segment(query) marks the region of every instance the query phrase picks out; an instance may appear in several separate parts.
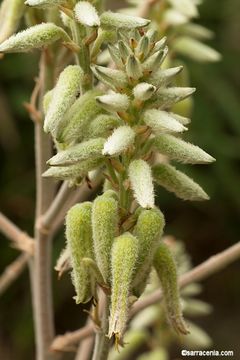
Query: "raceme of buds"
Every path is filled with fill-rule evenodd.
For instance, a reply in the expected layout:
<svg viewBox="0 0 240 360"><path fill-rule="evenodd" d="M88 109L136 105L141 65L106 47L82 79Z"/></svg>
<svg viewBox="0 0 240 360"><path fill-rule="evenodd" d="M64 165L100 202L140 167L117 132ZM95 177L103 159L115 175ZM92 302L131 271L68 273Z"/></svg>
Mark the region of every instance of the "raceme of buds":
<svg viewBox="0 0 240 360"><path fill-rule="evenodd" d="M100 24L100 20L96 10L95 7L88 2L86 1L79 1L76 5L74 9L76 20L83 25L90 26L90 27L99 26Z"/></svg>
<svg viewBox="0 0 240 360"><path fill-rule="evenodd" d="M87 136L91 138L100 137L107 137L109 136L111 131L116 128L122 125L122 120L119 118L112 115L107 115L103 114L98 116L89 124L89 125L87 133L88 134Z"/></svg>
<svg viewBox="0 0 240 360"><path fill-rule="evenodd" d="M129 177L134 196L139 205L144 208L154 208L154 192L153 181L150 167L146 161L139 159L140 160L135 160L130 163L129 170Z"/></svg>
<svg viewBox="0 0 240 360"><path fill-rule="evenodd" d="M117 128L116 128L112 134L106 141L104 145L103 151L103 155L115 155L123 152L129 148L134 142L135 136L136 135L133 129L129 126L121 126Z"/></svg>
<svg viewBox="0 0 240 360"><path fill-rule="evenodd" d="M178 121L177 121L175 117L171 116L168 112L160 110L155 109L151 109L146 111L143 115L143 119L146 125L150 127L153 131L157 133L162 132L182 132L186 130L188 130Z"/></svg>
<svg viewBox="0 0 240 360"><path fill-rule="evenodd" d="M57 6L62 4L66 1L64 0L26 0L24 4L28 6L34 7L45 8Z"/></svg>
<svg viewBox="0 0 240 360"><path fill-rule="evenodd" d="M154 266L160 280L161 286L163 292L164 302L168 319L171 325L177 333L186 335L189 332L187 328L183 319L181 305L179 295L177 272L176 265L173 256L170 251L167 245L163 243L161 243L155 253L154 258Z"/></svg>
<svg viewBox="0 0 240 360"><path fill-rule="evenodd" d="M138 255L138 240L134 236L129 233L125 233L114 240L111 255L111 273L112 277L111 284L111 301L109 325L109 337L115 336L116 340L121 339L123 335L128 320L129 302L129 297Z"/></svg>
<svg viewBox="0 0 240 360"><path fill-rule="evenodd" d="M168 134L167 134L157 136L154 140L154 147L162 154L167 156L171 159L176 160L183 163L196 164L212 163L215 159L213 158L204 151L197 146L193 145L173 136Z"/></svg>
<svg viewBox="0 0 240 360"><path fill-rule="evenodd" d="M7 39L10 36L17 30L19 24L24 12L24 5L23 0L3 0L1 4L0 11L0 43Z"/></svg>
<svg viewBox="0 0 240 360"><path fill-rule="evenodd" d="M66 232L67 244L70 251L71 262L73 269L72 274L72 278L76 293L76 304L89 301L92 296L91 279L89 271L84 267L81 260L85 257L93 258L92 230L91 223L92 204L89 202L84 203L75 205L68 212L66 218Z"/></svg>
<svg viewBox="0 0 240 360"><path fill-rule="evenodd" d="M147 26L150 22L150 20L145 19L138 17L131 16L120 13L114 13L109 11L103 13L100 18L102 28L103 27L109 28L126 29L141 28Z"/></svg>
<svg viewBox="0 0 240 360"><path fill-rule="evenodd" d="M63 72L61 73L55 88L54 88L52 96L47 113L45 119L44 124L44 128L45 132L51 132L52 136L57 139L62 132L65 125L65 115L67 111L73 104L76 100L77 95L79 94L81 82L83 76L83 72L79 65L70 65L65 68Z"/></svg>
<svg viewBox="0 0 240 360"><path fill-rule="evenodd" d="M116 112L120 112L125 111L128 109L129 105L129 99L127 95L125 94L111 93L109 94L96 97L96 101L105 109L109 111Z"/></svg>
<svg viewBox="0 0 240 360"><path fill-rule="evenodd" d="M146 282L150 272L153 259L154 253L160 240L162 235L165 222L164 217L160 210L156 209L152 209L148 210L143 210L140 214L138 218L137 223L134 229L134 234L139 242L139 253L137 265L136 270L134 277L133 284L134 290L137 296L141 294L144 289L146 285Z"/></svg>
<svg viewBox="0 0 240 360"><path fill-rule="evenodd" d="M157 183L165 188L169 191L175 193L176 196L184 200L198 201L207 200L209 199L208 195L204 191L202 188L189 177L183 173L177 170L172 166L168 164L159 164L152 168L154 178Z"/></svg>
<svg viewBox="0 0 240 360"><path fill-rule="evenodd" d="M33 49L42 47L47 46L52 43L60 39L67 41L70 40L66 32L61 28L52 23L43 23L31 27L16 34L12 36L3 42L0 46L0 52L27 52Z"/></svg>
<svg viewBox="0 0 240 360"><path fill-rule="evenodd" d="M114 239L118 234L118 202L111 196L110 196L104 194L96 198L93 204L92 221L93 234L94 246L94 251L97 264L104 278L105 282L109 282L110 258L111 247Z"/></svg>

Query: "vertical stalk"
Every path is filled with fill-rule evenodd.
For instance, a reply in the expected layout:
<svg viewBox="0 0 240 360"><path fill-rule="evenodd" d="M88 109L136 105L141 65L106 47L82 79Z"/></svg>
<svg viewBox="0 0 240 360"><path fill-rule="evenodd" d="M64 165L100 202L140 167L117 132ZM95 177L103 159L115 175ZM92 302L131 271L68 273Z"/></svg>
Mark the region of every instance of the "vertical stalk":
<svg viewBox="0 0 240 360"><path fill-rule="evenodd" d="M109 296L106 296L101 322L101 330L96 334L95 339L95 343L93 355L92 360L107 360L109 351L110 347L110 340L107 336L108 330L108 326L109 320L108 322L109 314L109 305L110 301Z"/></svg>

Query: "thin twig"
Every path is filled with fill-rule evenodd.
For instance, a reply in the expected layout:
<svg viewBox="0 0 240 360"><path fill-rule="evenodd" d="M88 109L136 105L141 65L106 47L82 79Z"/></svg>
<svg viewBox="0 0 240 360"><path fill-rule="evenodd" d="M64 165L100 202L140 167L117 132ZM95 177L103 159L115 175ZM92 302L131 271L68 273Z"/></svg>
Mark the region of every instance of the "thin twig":
<svg viewBox="0 0 240 360"><path fill-rule="evenodd" d="M181 289L193 282L197 282L205 279L223 269L232 263L240 258L240 241L238 243L219 253L211 257L207 260L193 269L181 276L179 280L179 285ZM51 350L61 351L74 344L79 342L83 339L94 334L94 326L90 324L79 330L61 336L57 336L54 340L51 346ZM132 317L140 311L145 308L158 302L162 299L162 293L159 289L153 293L149 295L144 298L137 301L132 308L130 313L130 317Z"/></svg>

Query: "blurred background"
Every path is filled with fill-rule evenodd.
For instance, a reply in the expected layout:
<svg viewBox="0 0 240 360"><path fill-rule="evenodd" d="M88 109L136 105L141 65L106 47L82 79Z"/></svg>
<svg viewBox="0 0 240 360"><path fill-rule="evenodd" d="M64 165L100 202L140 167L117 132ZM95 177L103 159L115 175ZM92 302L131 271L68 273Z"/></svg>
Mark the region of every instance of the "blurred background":
<svg viewBox="0 0 240 360"><path fill-rule="evenodd" d="M167 219L166 232L183 241L194 265L203 261L213 254L222 250L240 240L240 94L240 73L239 69L240 49L240 0L206 0L200 7L200 18L197 22L213 30L216 36L209 44L219 51L223 57L221 62L212 64L201 64L187 61L192 85L198 89L194 97L194 109L189 134L191 141L200 146L216 158L217 162L209 166L188 166L184 171L198 181L211 197L210 201L200 204L181 201L163 190L158 191L158 202ZM26 55L10 54L0 61L0 205L1 210L21 228L32 234L35 201L34 144L33 125L23 105L29 99L34 83L33 79L37 74L38 58L34 54ZM196 323L202 326L213 339L214 349L235 351L236 360L240 358L240 309L239 305L240 295L239 276L240 262L230 266L225 270L204 281L204 289L200 298L214 306L214 312L207 317L196 319ZM33 331L30 290L27 270L0 298L0 359L9 360L34 359ZM76 329L80 326L81 309L75 306L73 299L73 288L68 276L64 276L61 281L57 281L57 273L53 273L56 328L58 333ZM7 265L17 257L18 252L9 247L9 241L0 234L0 274ZM64 243L63 230L57 236L54 249L54 263ZM114 0L114 5L120 6L120 2Z"/></svg>

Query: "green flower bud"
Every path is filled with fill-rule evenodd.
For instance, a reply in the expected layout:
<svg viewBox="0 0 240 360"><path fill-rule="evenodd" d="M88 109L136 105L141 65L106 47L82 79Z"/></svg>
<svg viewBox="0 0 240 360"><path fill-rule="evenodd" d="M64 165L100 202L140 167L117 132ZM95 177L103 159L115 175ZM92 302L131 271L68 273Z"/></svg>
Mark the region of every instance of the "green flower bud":
<svg viewBox="0 0 240 360"><path fill-rule="evenodd" d="M144 208L154 208L154 192L153 181L151 172L151 168L146 161L139 159L140 160L135 160L130 163L129 168L129 177L134 196L139 205Z"/></svg>
<svg viewBox="0 0 240 360"><path fill-rule="evenodd" d="M163 49L165 46L167 41L167 37L164 37L162 38L158 41L156 43L153 49L154 52L156 52Z"/></svg>
<svg viewBox="0 0 240 360"><path fill-rule="evenodd" d="M119 112L126 111L128 108L130 103L129 100L128 96L125 94L114 93L110 93L110 94L96 97L96 100L98 104L99 104L105 109L109 111L115 112Z"/></svg>
<svg viewBox="0 0 240 360"><path fill-rule="evenodd" d="M108 46L108 50L112 59L115 63L118 68L122 68L123 66L123 64L121 58L119 49L114 45L109 44Z"/></svg>
<svg viewBox="0 0 240 360"><path fill-rule="evenodd" d="M169 8L164 12L163 17L164 22L169 25L175 27L181 25L185 25L188 21L188 17L180 12L178 10Z"/></svg>
<svg viewBox="0 0 240 360"><path fill-rule="evenodd" d="M101 66L93 65L91 68L93 72L98 79L99 80L114 90L120 88L125 88L128 84L127 76L126 75L123 71Z"/></svg>
<svg viewBox="0 0 240 360"><path fill-rule="evenodd" d="M62 4L66 1L64 0L26 0L24 4L31 7L47 8L57 6Z"/></svg>
<svg viewBox="0 0 240 360"><path fill-rule="evenodd" d="M210 30L198 24L194 23L187 23L189 24L185 24L185 26L181 28L181 34L182 34L202 40L208 40L213 38L214 37L214 33Z"/></svg>
<svg viewBox="0 0 240 360"><path fill-rule="evenodd" d="M151 84L145 83L140 83L134 87L133 92L134 96L137 100L144 101L145 101L151 98L151 97L154 93L156 91L156 87Z"/></svg>
<svg viewBox="0 0 240 360"><path fill-rule="evenodd" d="M136 272L134 278L133 285L136 295L139 296L145 288L148 277L150 272L154 254L161 238L163 231L165 223L164 217L159 209L155 209L151 210L145 210L140 213L137 223L134 229L134 234L137 238L139 242L139 254L137 267Z"/></svg>
<svg viewBox="0 0 240 360"><path fill-rule="evenodd" d="M159 70L152 73L148 79L149 82L154 85L158 87L160 87L167 86L177 74L181 72L183 68L182 66L177 66L179 67L170 68L162 70L162 69Z"/></svg>
<svg viewBox="0 0 240 360"><path fill-rule="evenodd" d="M0 13L0 43L7 39L10 36L15 33L15 32L18 28L19 24L24 12L24 4L23 0L4 0L1 2Z"/></svg>
<svg viewBox="0 0 240 360"><path fill-rule="evenodd" d="M71 263L73 267L72 276L73 285L74 285L77 296L76 297L76 303L87 302L91 299L92 295L91 288L91 279L90 274L88 269L84 268L82 263L82 259L86 257L93 258L92 230L91 223L92 204L89 201L84 203L75 205L68 212L66 218L66 233L67 243L70 251Z"/></svg>
<svg viewBox="0 0 240 360"><path fill-rule="evenodd" d="M136 54L142 59L146 58L149 52L150 46L149 38L145 35L143 36L142 36L136 48Z"/></svg>
<svg viewBox="0 0 240 360"><path fill-rule="evenodd" d="M169 358L168 353L164 347L160 347L160 348L155 349L149 352L145 353L139 357L138 356L138 360L168 360Z"/></svg>
<svg viewBox="0 0 240 360"><path fill-rule="evenodd" d="M122 29L120 28L128 29L139 28L147 26L150 22L150 20L144 19L139 17L131 16L120 13L114 13L109 11L103 13L100 18L102 27L111 28L115 28Z"/></svg>
<svg viewBox="0 0 240 360"><path fill-rule="evenodd" d="M70 180L76 178L80 178L87 175L88 172L98 167L103 164L103 159L101 158L93 158L95 159L86 160L76 164L68 166L57 166L51 167L46 171L44 172L42 176L45 177L53 177L57 179L64 180Z"/></svg>
<svg viewBox="0 0 240 360"><path fill-rule="evenodd" d="M97 158L101 157L102 152L105 140L106 139L100 138L96 138L98 139L91 139L89 140L73 146L67 149L68 150L61 151L54 156L49 160L46 163L52 166L61 166L72 165L81 161L89 159Z"/></svg>
<svg viewBox="0 0 240 360"><path fill-rule="evenodd" d="M158 31L152 28L150 28L146 33L146 35L149 39L150 43L156 43L158 41L159 37Z"/></svg>
<svg viewBox="0 0 240 360"><path fill-rule="evenodd" d="M97 11L93 5L86 1L78 1L74 9L76 20L83 25L92 27L101 25L100 24L100 19L98 15Z"/></svg>
<svg viewBox="0 0 240 360"><path fill-rule="evenodd" d="M177 170L173 166L166 164L160 164L153 167L152 172L153 170L153 176L156 182L171 192L174 192L176 196L184 200L198 201L207 200L209 199L208 195L204 191L202 188L189 177L183 173Z"/></svg>
<svg viewBox="0 0 240 360"><path fill-rule="evenodd" d="M54 138L58 139L60 133L62 132L65 125L65 115L67 111L72 105L76 100L77 95L80 90L80 83L83 76L83 72L81 68L77 65L70 65L63 70L53 91L52 97L45 119L44 124L44 128L45 132L50 132Z"/></svg>
<svg viewBox="0 0 240 360"><path fill-rule="evenodd" d="M0 46L0 52L27 52L31 50L36 48L40 48L44 46L47 46L52 43L60 39L67 41L71 40L70 39L65 31L61 28L52 23L43 23L31 27L16 34L12 36L3 42Z"/></svg>
<svg viewBox="0 0 240 360"><path fill-rule="evenodd" d="M195 39L185 36L187 37L179 37L173 44L173 49L177 52L190 58L196 61L203 62L215 62L220 60L221 56L217 51Z"/></svg>
<svg viewBox="0 0 240 360"><path fill-rule="evenodd" d="M89 124L88 131L88 137L94 138L97 137L104 137L109 136L113 129L114 129L122 125L122 121L121 119L114 116L108 115L99 115Z"/></svg>
<svg viewBox="0 0 240 360"><path fill-rule="evenodd" d="M142 65L143 71L150 72L150 73L156 70L158 70L162 63L166 57L168 52L168 48L166 46L164 50L160 50L156 52L145 60L145 61Z"/></svg>
<svg viewBox="0 0 240 360"><path fill-rule="evenodd" d="M188 324L190 332L190 333L184 340L184 342L189 349L195 349L193 350L200 349L204 349L209 348L213 346L213 342L212 340L206 332L198 326L189 321L188 320Z"/></svg>
<svg viewBox="0 0 240 360"><path fill-rule="evenodd" d="M129 78L135 79L136 80L140 78L143 74L140 62L134 55L130 55L127 59L126 66L126 72Z"/></svg>
<svg viewBox="0 0 240 360"><path fill-rule="evenodd" d="M188 125L191 121L190 119L185 117L178 114L177 114L170 112L169 115L174 118L183 125Z"/></svg>
<svg viewBox="0 0 240 360"><path fill-rule="evenodd" d="M65 120L65 127L60 135L58 140L61 142L70 144L78 141L78 142L82 140L86 134L87 126L93 118L102 113L103 111L96 101L96 96L101 94L101 91L97 90L90 90L83 95L78 98L69 110L66 115Z"/></svg>
<svg viewBox="0 0 240 360"><path fill-rule="evenodd" d="M201 164L210 163L216 160L215 159L197 146L193 145L171 135L167 134L163 135L157 136L154 140L153 144L158 151L162 154L167 156L171 159L176 160L183 163L197 164Z"/></svg>
<svg viewBox="0 0 240 360"><path fill-rule="evenodd" d="M156 92L154 97L151 100L151 104L156 107L165 107L163 108L169 107L178 102L183 100L188 97L192 95L196 90L195 88L185 87L169 87L167 88L161 88Z"/></svg>
<svg viewBox="0 0 240 360"><path fill-rule="evenodd" d="M190 18L199 16L198 15L198 12L197 7L192 0L168 0L171 5L177 10L184 15Z"/></svg>
<svg viewBox="0 0 240 360"><path fill-rule="evenodd" d="M211 314L212 310L213 312L213 307L209 304L200 300L194 299L188 299L183 301L183 311L186 316L203 316Z"/></svg>
<svg viewBox="0 0 240 360"><path fill-rule="evenodd" d="M138 240L134 236L129 233L124 233L124 234L115 239L112 247L111 264L112 281L111 294L111 304L109 324L109 337L115 336L117 340L122 338L126 325L128 317L129 303L129 297L131 289L133 277L138 255Z"/></svg>
<svg viewBox="0 0 240 360"><path fill-rule="evenodd" d="M114 131L104 144L103 155L116 155L121 153L128 149L134 142L135 138L135 133L133 129L129 126L121 126L114 130Z"/></svg>
<svg viewBox="0 0 240 360"><path fill-rule="evenodd" d="M52 100L53 95L53 91L54 89L48 91L47 92L44 96L43 101L43 110L45 115L46 115L49 108L49 106Z"/></svg>
<svg viewBox="0 0 240 360"><path fill-rule="evenodd" d="M143 119L146 125L150 127L154 132L182 132L187 129L167 112L159 110L154 109L150 109L150 110L145 111L143 115Z"/></svg>
<svg viewBox="0 0 240 360"><path fill-rule="evenodd" d="M110 255L112 244L114 239L117 235L118 229L118 202L111 195L110 197L108 193L103 195L96 198L93 204L92 221L93 234L94 244L94 251L97 264L104 278L105 282L109 283L110 259Z"/></svg>
<svg viewBox="0 0 240 360"><path fill-rule="evenodd" d="M168 319L170 324L176 332L185 335L189 333L188 329L187 329L183 319L181 306L179 294L177 272L176 265L173 256L170 251L166 244L161 243L158 248L154 256L154 266L157 273L160 281L163 294L164 303Z"/></svg>
<svg viewBox="0 0 240 360"><path fill-rule="evenodd" d="M122 58L123 62L125 62L129 56L133 54L133 53L131 49L126 43L121 40L118 42L118 46L120 57Z"/></svg>

